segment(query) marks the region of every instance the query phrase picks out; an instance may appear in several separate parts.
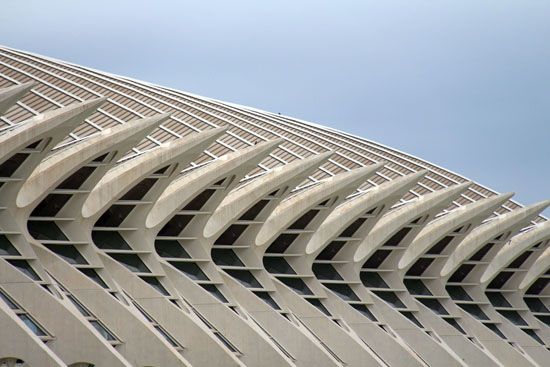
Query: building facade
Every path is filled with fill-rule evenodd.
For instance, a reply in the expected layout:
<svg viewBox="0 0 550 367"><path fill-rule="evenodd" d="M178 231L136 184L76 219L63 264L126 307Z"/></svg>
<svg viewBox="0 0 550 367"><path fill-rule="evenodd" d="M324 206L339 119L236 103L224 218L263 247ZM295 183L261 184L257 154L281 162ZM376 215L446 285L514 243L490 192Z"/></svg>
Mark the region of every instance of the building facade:
<svg viewBox="0 0 550 367"><path fill-rule="evenodd" d="M550 356L549 222L539 214L550 204L549 200L524 207L512 200L513 193L500 194L445 169L372 141L296 119L149 84L0 46L0 366L137 366L545 366Z"/></svg>

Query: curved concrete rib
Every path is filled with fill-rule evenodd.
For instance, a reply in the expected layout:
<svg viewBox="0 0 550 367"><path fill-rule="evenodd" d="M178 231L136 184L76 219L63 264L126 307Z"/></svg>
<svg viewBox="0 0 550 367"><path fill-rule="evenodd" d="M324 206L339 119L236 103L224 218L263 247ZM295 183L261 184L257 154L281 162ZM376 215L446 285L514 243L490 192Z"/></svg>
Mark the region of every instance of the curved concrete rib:
<svg viewBox="0 0 550 367"><path fill-rule="evenodd" d="M148 134L157 127L166 119L166 115L155 116L133 121L126 124L107 129L67 148L56 151L38 165L21 189L17 203L21 207L28 206L39 199L46 192L50 190L79 168L83 164L103 154L116 149L120 155L133 147Z"/></svg>
<svg viewBox="0 0 550 367"><path fill-rule="evenodd" d="M127 367L133 366L292 367L437 366L516 367L547 366L550 354L550 232L548 218L518 215L521 205L477 183L453 197L435 197L467 179L446 169L360 137L290 117L173 90L0 46L0 74L9 88L0 89L0 115L8 119L0 130L0 290L7 298L0 297L0 366ZM180 171L188 157L165 166L160 161L139 167L128 164L167 149L164 143L205 129L228 125L231 137L220 139L197 157L201 165ZM319 179L384 160L390 162L368 181L376 187L351 193L352 184L316 203L298 199L322 184ZM126 138L140 121L126 123L128 116L149 116L166 111L173 116L145 140ZM269 140L281 136L285 143L269 155L220 163L249 142ZM425 167L430 172L406 193L401 176ZM49 335L37 337L30 324L21 321L25 312ZM93 201L105 201L83 218L83 208L92 191ZM256 246L257 233L269 235L283 227L266 246ZM94 109L104 99L71 102L104 95L113 103ZM314 161L324 161L319 152L333 151L331 158L316 169ZM109 189L95 187L105 176L113 178ZM443 276L442 271L452 260L461 266ZM294 211L281 209L295 198ZM132 171L128 176L117 173L120 166ZM140 153L121 160L131 148ZM278 223L272 213L288 217ZM166 193L183 183L171 196Z"/></svg>
<svg viewBox="0 0 550 367"><path fill-rule="evenodd" d="M215 256L216 251L232 251L242 262L242 270L250 269L258 283L255 289L248 289L224 264L214 261L232 295L247 312L249 316L272 338L277 341L278 348L294 358L292 363L297 366L324 365L338 364L326 349L319 346L314 336L305 329L286 321L281 314L286 307L283 299L278 295L271 293L276 288L270 275L262 266L261 251L254 246L238 246L252 242L265 220L283 199L291 193L291 189L301 182L330 156L331 152L297 161L276 169L262 176L259 180L240 187L229 194L214 214L221 213L233 219L228 220L221 217L222 222L217 224L217 234L207 238L206 248L212 248L211 255L219 261L219 256ZM238 237L233 250L216 248L216 242L225 230L234 224L241 228L246 228ZM259 213L252 215L253 218L242 219L241 214L259 203L265 204ZM274 302L270 305L257 295L264 293L272 296Z"/></svg>
<svg viewBox="0 0 550 367"><path fill-rule="evenodd" d="M451 255L441 271L441 276L446 277L456 270L462 263L468 259L477 251L495 237L505 232L514 232L518 230L529 221L537 217L540 212L550 205L550 199L524 208L517 209L491 221L477 228L468 235Z"/></svg>
<svg viewBox="0 0 550 367"><path fill-rule="evenodd" d="M539 256L528 271L523 280L519 286L519 292L525 293L529 287L549 270L550 270L550 246Z"/></svg>
<svg viewBox="0 0 550 367"><path fill-rule="evenodd" d="M30 82L17 85L6 88L0 89L0 116L2 115L13 105L28 92L30 91L35 84L34 82Z"/></svg>
<svg viewBox="0 0 550 367"><path fill-rule="evenodd" d="M370 209L383 205L386 212L396 202L409 190L413 187L426 175L427 171L423 170L385 183L373 189L338 206L327 218L313 235L308 245L307 255L318 253L336 237L356 219ZM350 255L342 257L348 258L352 257L359 243L353 242L347 244L340 252L344 251ZM361 231L365 236L367 231L375 224L373 220L368 229L361 228L354 236L362 238ZM380 219L382 213L377 213L378 219Z"/></svg>
<svg viewBox="0 0 550 367"><path fill-rule="evenodd" d="M550 202L550 201L536 204L529 207L518 209L494 219L478 227L469 234L451 254L440 272L440 282L447 285L458 286L467 293L469 302L466 306L462 298L457 298L455 294L452 302L459 306L463 318L466 314L475 318L471 319L461 318L462 324L466 330L476 336L492 355L502 363L513 358L518 359L514 364L526 364L530 363L539 364L544 361L546 352L545 348L518 328L516 318L509 316L509 310L493 306L495 291L499 291L500 285L490 286L492 292L488 295L484 284L480 284L480 280L488 265L501 248L508 245L509 238L514 235L531 220L535 218ZM490 327L495 334L496 341L490 341L489 335L485 335ZM518 319L528 327L527 321L516 312ZM508 340L514 342L512 348L508 347ZM507 304L507 301L498 301L500 305ZM505 299L508 295L500 297Z"/></svg>
<svg viewBox="0 0 550 367"><path fill-rule="evenodd" d="M129 183L117 192L117 198L122 195L143 178L159 168L168 165L174 166L171 174L175 174L177 164L187 164L199 154L221 134L226 130L223 128L206 131L172 143L164 145L155 150L149 151L137 159L138 164L130 166L138 175L133 177L135 181ZM131 323L141 322L138 311L122 308L115 302L107 313L102 307L103 303L113 300L111 296L101 290L92 298L81 297L80 301L84 304L112 330L122 337L127 349L144 349L143 337L149 334L150 324L145 321L143 326L137 327ZM100 270L103 281L115 289L119 289L111 275L116 274L103 271L104 267L101 257L97 257L97 251L102 251L82 244L91 242L90 234L94 221L93 216L84 221L79 220L79 216L75 215L76 219L79 223L78 229L88 235L84 240L80 238L76 243L80 243L79 249L92 269ZM92 281L84 277L75 269L61 261L51 252L37 245L36 252L40 254L42 260L46 263L50 263L54 260L61 263L56 265L56 276L66 285L70 279L79 279L80 283L71 283L74 288L67 286L67 288L77 294L91 286L97 287ZM117 127L114 133L120 138L126 138L122 144L117 144L115 148L128 149L128 145L136 142L166 119L168 115L162 115L142 120L138 128L128 129L128 125ZM76 151L77 161L69 160L71 156L63 156L72 164L68 167L76 170L78 166L89 162L102 153L94 150L95 144L83 146L84 156L78 155L79 150ZM165 356L154 363L175 363L182 364L182 360L179 356L179 353L168 346L170 352L166 351ZM114 148L107 142L113 138L106 134L95 135L96 143L105 143L103 149L110 151ZM161 349L166 342L161 336L153 332L152 336L158 340L149 340L149 343L156 343ZM118 324L111 316L109 312L116 313L118 319L134 320L128 323ZM141 355L137 363L141 365L155 359ZM63 233L73 241L75 233L70 231L63 225ZM57 160L55 154L50 160L46 160L45 164L51 160L63 168L63 160ZM138 211L143 208L148 206L138 205ZM136 312L138 316L137 320L132 318ZM111 164L101 163L102 168ZM122 155L125 151L119 151L116 155ZM117 227L113 227L111 231L117 231ZM131 257L131 249L126 252ZM156 154L164 149L168 151ZM188 328L192 329L192 325L187 324ZM186 324L179 319L180 324ZM85 184L89 184L89 177ZM83 207L79 206L79 213ZM95 257L98 261L91 261ZM53 183L53 188L58 183ZM132 162L132 159L124 163ZM65 173L64 179L69 173ZM76 269L82 269L81 265ZM143 159L145 155L148 159Z"/></svg>
<svg viewBox="0 0 550 367"><path fill-rule="evenodd" d="M429 212L434 212L443 210L449 203L465 191L466 191L471 184L469 181L461 184L453 186L428 194L413 202L387 214L378 222L358 248L354 256L354 262L361 263L375 251L399 229L417 218L425 216Z"/></svg>
<svg viewBox="0 0 550 367"><path fill-rule="evenodd" d="M56 151L41 163L26 182L20 193L29 204L21 210L27 212L23 217L25 230L28 215L40 202L43 198L55 190L58 184L69 177L79 169L88 164L97 164L92 160L109 152L109 157L94 169L84 184L88 187L92 187L116 160L159 125L156 118L145 118L131 123L107 129L80 142ZM109 365L129 365L104 339L86 320L64 316L64 328L56 320L55 315L64 313L60 311L51 314L46 320L54 322L51 328L60 342L57 346L56 353L69 363L85 360L91 363L97 361L98 356ZM59 228L72 243L80 243L78 252L90 267L100 267L101 263L94 249L84 245L87 241L81 222L73 219L56 222ZM78 218L87 190L80 190L63 194L72 196L56 216ZM55 256L50 250L43 247L39 240L31 238L27 240L32 244L34 251L44 263L50 265L47 256ZM90 330L80 332L81 338L76 342L85 343L89 348L81 348L72 344L71 335L67 335L68 330L77 330L81 328ZM64 275L72 278L82 276L76 269L64 271ZM70 302L66 301L64 306L78 315L81 315ZM96 298L97 302L101 302L102 298L111 296L101 293ZM103 273L103 279L112 285L112 280ZM33 213L34 220L39 218L39 214ZM65 248L74 248L71 244Z"/></svg>
<svg viewBox="0 0 550 367"><path fill-rule="evenodd" d="M118 262L104 253L100 253L101 259L108 271L112 273L113 277L121 288L136 302L175 340L185 348L184 357L192 366L212 365L245 367L233 353L229 353L221 341L217 338L192 315L187 307L182 310L181 306L177 306L172 303L180 298L177 292L171 292L170 299L159 294L157 290L145 284L144 281Z"/></svg>
<svg viewBox="0 0 550 367"><path fill-rule="evenodd" d="M153 149L139 156L119 164L105 175L90 194L82 209L82 217L87 218L95 216L109 206L140 180L151 173L161 165L165 166L177 162L185 156L191 154L194 158L198 151L204 149L205 142L211 143L216 138L225 132L226 128L217 128L204 131L198 134L191 135L185 138L174 140L155 149ZM161 119L161 121L168 119L169 115L164 115Z"/></svg>
<svg viewBox="0 0 550 367"><path fill-rule="evenodd" d="M50 152L52 148L59 142L72 130L88 116L92 114L105 99L101 98L64 107L29 119L10 130L0 135L0 163L8 163L13 158L16 162L18 157L24 157L22 162L18 162L14 171L9 174L8 181L0 185L0 220L2 224L2 228L8 239L21 255L20 262L35 258L35 254L26 236L20 234L27 233L27 225L24 211L17 206L16 200L20 189L36 167ZM38 273L39 279L48 280L49 276L44 272L40 262L34 261L32 268Z"/></svg>
<svg viewBox="0 0 550 367"><path fill-rule="evenodd" d="M162 223L167 221L185 204L189 201L214 180L239 168L243 171L249 172L260 162L274 150L277 146L281 144L282 140L278 139L277 140L269 141L228 154L205 166L192 171L171 183L155 203L148 216L146 222L147 228L159 227Z"/></svg>
<svg viewBox="0 0 550 367"><path fill-rule="evenodd" d="M124 342L124 347L119 351L132 366L161 366L166 365L183 366L190 366L178 351L163 338L158 337L156 331L146 319L137 311L133 311L131 306L122 302L116 297L107 294L103 288L91 280L81 272L77 271L68 263L40 246L36 246L35 250L45 264L49 272L82 304L105 325L107 325L118 340ZM102 354L98 352L98 359ZM73 342L78 343L78 339Z"/></svg>
<svg viewBox="0 0 550 367"><path fill-rule="evenodd" d="M181 246L189 255L189 260L202 274L199 280L182 270L181 263L158 252L163 271L189 307L202 318L209 320L210 326L231 345L242 353L240 361L246 365L257 366L260 362L256 353L260 353L267 359L278 365L286 365L285 357L252 322L237 315L230 305L235 303L210 257L210 244L202 238L202 231L212 212L229 192L233 189L246 174L252 170L280 144L281 139L256 145L224 156L209 164L192 171L172 183L155 203L146 221L154 225L148 228L148 233L153 237L150 241L152 247L157 239L162 240L162 235L156 236L168 222L177 228L183 218L177 213L193 200L206 192L212 193L201 206L201 210L188 210L186 215L193 216L193 222L188 226L180 226L176 236L168 236L174 239L174 246ZM214 296L211 288L215 288ZM210 286L204 286L206 281Z"/></svg>
<svg viewBox="0 0 550 367"><path fill-rule="evenodd" d="M51 111L45 113L24 121L13 129L1 135L0 136L0 163L7 159L31 143L47 137L51 139L43 150L49 151L50 148L65 138L74 127L96 111L98 107L105 102L106 98L100 98L78 103L77 103Z"/></svg>
<svg viewBox="0 0 550 367"><path fill-rule="evenodd" d="M398 265L399 269L405 269L412 265L416 260L433 246L438 241L454 229L473 222L481 221L497 208L513 196L513 193L506 193L480 200L455 210L444 216L443 218L432 221L424 228L419 233L413 240L401 258Z"/></svg>
<svg viewBox="0 0 550 367"><path fill-rule="evenodd" d="M520 255L525 251L529 249L534 245L549 238L550 238L550 220L536 225L530 230L524 233L519 234L513 237L508 245L503 248L491 261L481 278L481 283L488 283L501 271L505 268Z"/></svg>
<svg viewBox="0 0 550 367"><path fill-rule="evenodd" d="M290 309L299 321L306 327L311 329L335 355L350 366L356 366L373 363L379 358L373 350L365 346L356 333L347 328L337 328L329 332L328 327L331 323L330 317L337 317L320 302L328 297L321 284L312 276L311 263L305 254L310 237L344 198L382 167L383 162L337 175L299 193L282 202L271 214L263 225L255 241L258 254L263 255L264 268L272 274L272 284L280 295L277 300ZM288 276L296 280L308 289L307 294L319 301L317 305L310 303L308 297L290 282ZM266 266L273 257L277 257L288 266L289 271L279 271L277 267ZM294 236L290 243L279 242L273 238L287 234ZM262 231L267 227L269 231L262 236ZM308 218L305 222L298 218Z"/></svg>
<svg viewBox="0 0 550 367"><path fill-rule="evenodd" d="M203 234L205 238L210 238L219 236L231 223L236 220L247 210L263 197L267 196L271 192L277 188L287 186L295 186L296 177L301 179L306 177L316 169L331 156L334 152L326 152L306 158L302 160L298 160L283 166L276 168L262 176L261 179L255 180L232 191L227 196L220 204L207 223L204 229Z"/></svg>
<svg viewBox="0 0 550 367"><path fill-rule="evenodd" d="M384 165L384 163L379 163L352 170L321 181L320 183L281 202L266 221L255 240L256 246L263 246L271 242L277 235L311 207L315 206L320 202L335 196L345 197L361 183L365 181Z"/></svg>

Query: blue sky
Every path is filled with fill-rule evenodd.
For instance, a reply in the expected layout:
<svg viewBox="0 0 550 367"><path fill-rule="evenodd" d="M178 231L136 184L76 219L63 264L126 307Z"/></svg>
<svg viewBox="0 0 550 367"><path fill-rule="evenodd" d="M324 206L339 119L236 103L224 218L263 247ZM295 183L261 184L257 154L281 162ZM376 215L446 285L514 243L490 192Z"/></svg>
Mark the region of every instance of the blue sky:
<svg viewBox="0 0 550 367"><path fill-rule="evenodd" d="M428 160L501 192L514 191L519 202L526 204L550 198L550 3L542 0L508 1L277 1L103 1L38 1L4 0L0 17L0 44L167 86L313 121L374 140Z"/></svg>

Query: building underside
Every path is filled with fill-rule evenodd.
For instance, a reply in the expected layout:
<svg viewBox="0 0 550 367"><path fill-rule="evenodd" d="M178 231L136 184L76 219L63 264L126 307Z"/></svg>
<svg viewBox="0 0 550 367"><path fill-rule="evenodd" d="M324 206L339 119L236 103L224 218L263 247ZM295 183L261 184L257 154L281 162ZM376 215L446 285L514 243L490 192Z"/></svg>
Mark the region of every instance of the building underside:
<svg viewBox="0 0 550 367"><path fill-rule="evenodd" d="M0 366L138 366L545 366L550 356L549 223L541 214L550 201L523 206L511 200L512 194L500 194L428 162L356 136L288 117L177 91L0 46Z"/></svg>

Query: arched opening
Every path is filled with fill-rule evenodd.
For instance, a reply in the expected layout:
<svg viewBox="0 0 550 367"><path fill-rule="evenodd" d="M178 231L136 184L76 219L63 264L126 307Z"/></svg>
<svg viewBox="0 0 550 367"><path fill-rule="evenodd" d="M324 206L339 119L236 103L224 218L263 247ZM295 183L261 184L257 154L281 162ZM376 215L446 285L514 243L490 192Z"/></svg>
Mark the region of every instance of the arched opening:
<svg viewBox="0 0 550 367"><path fill-rule="evenodd" d="M28 366L23 360L15 357L6 357L8 358L4 358L0 359L0 367L23 367Z"/></svg>

